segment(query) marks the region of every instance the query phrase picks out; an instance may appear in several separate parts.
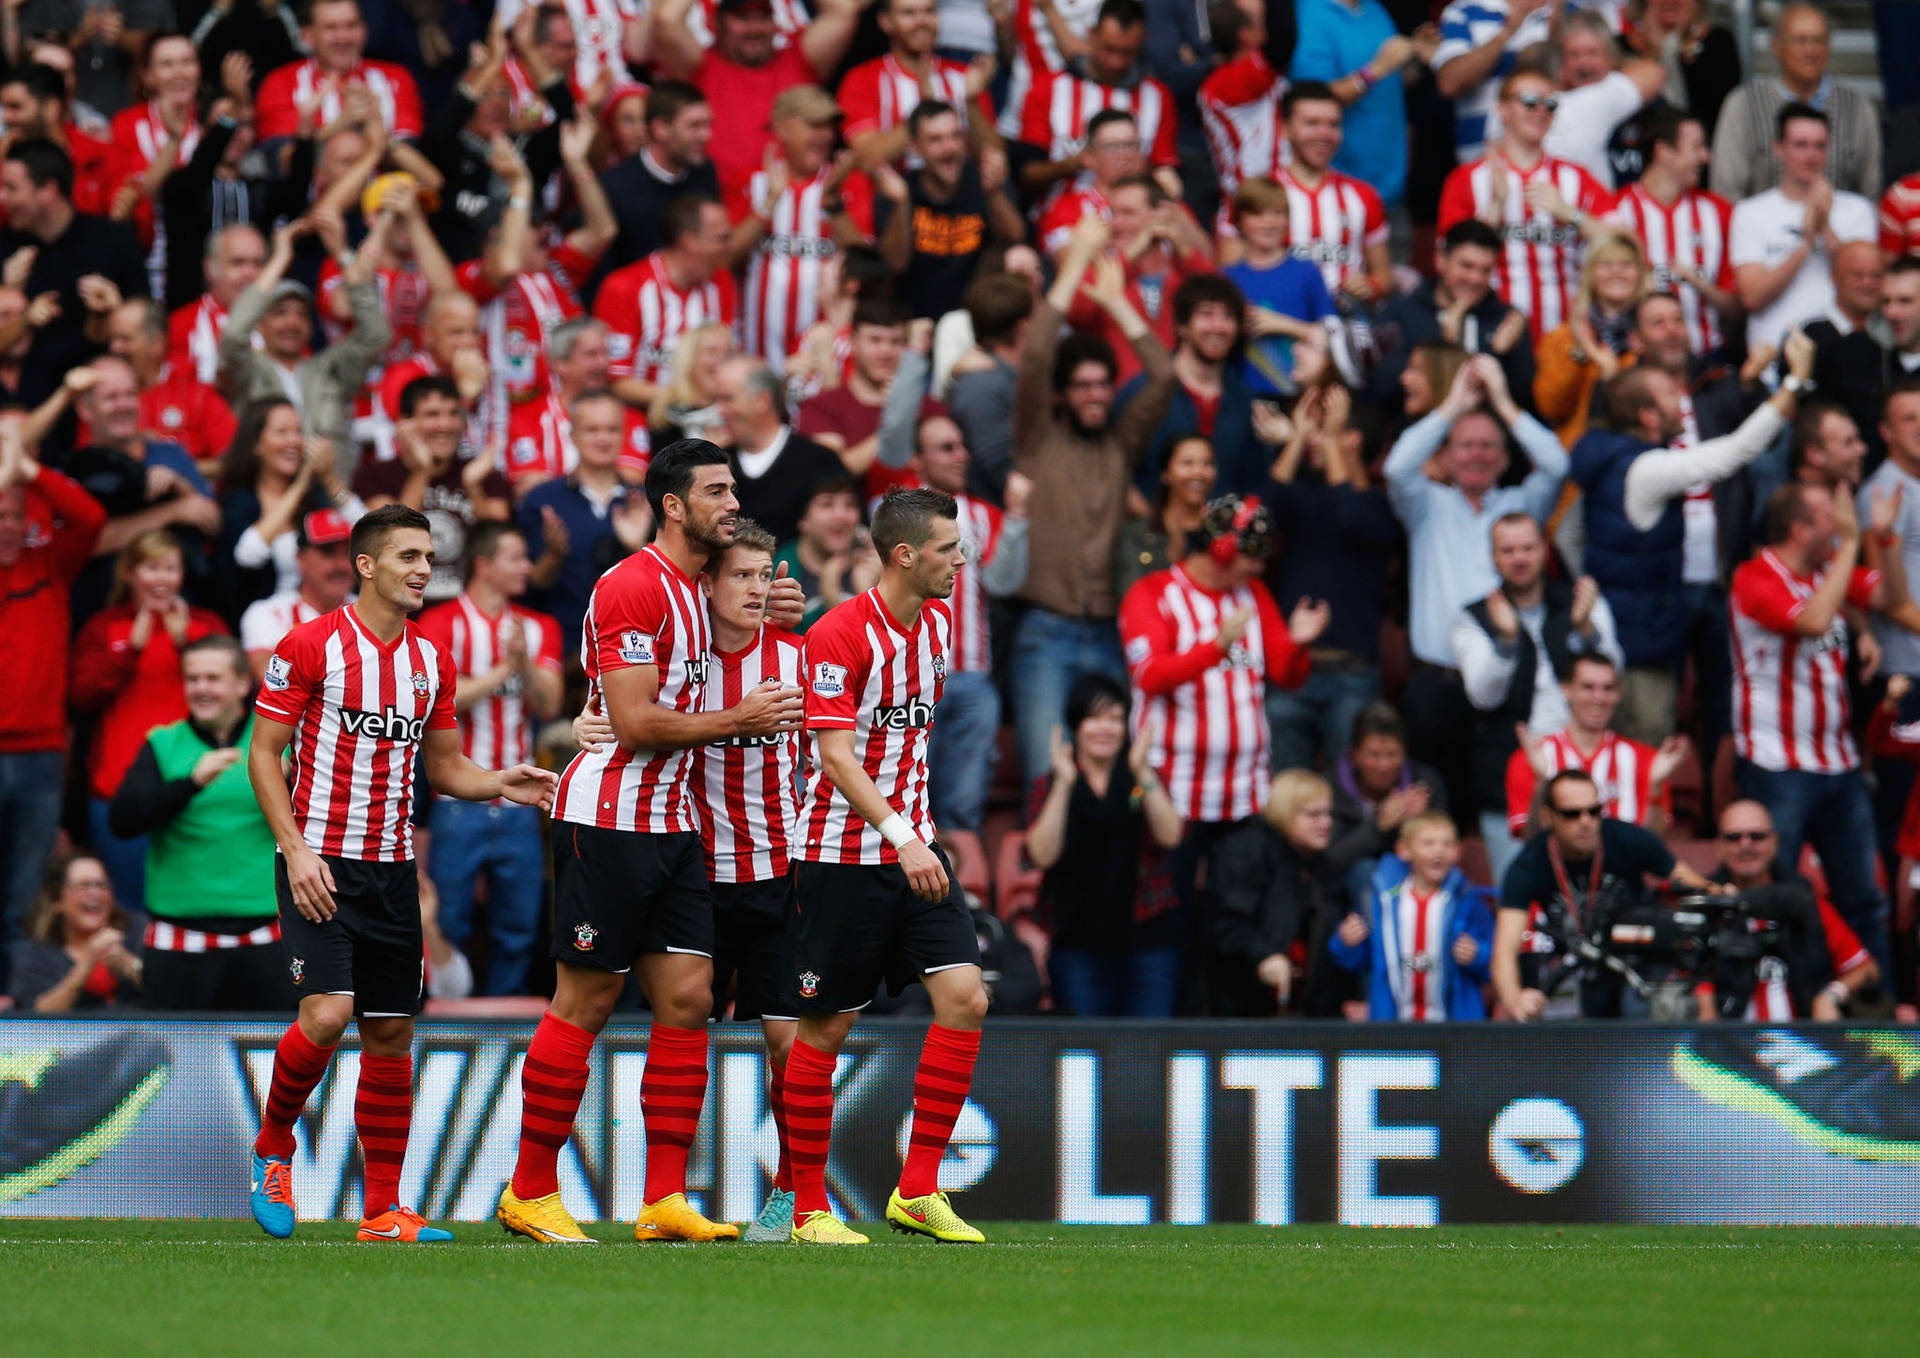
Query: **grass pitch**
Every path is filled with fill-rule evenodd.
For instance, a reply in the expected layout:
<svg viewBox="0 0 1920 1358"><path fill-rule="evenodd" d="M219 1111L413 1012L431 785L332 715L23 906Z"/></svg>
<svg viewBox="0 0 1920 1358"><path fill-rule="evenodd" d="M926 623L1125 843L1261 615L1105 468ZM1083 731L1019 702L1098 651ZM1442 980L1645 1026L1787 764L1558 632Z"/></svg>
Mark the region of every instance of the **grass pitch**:
<svg viewBox="0 0 1920 1358"><path fill-rule="evenodd" d="M1901 1230L1459 1227L1420 1232L1236 1226L1110 1229L988 1224L989 1246L954 1247L901 1238L868 1224L877 1246L865 1250L764 1246L637 1246L620 1226L591 1227L604 1246L560 1248L506 1240L494 1226L455 1226L455 1243L432 1247L354 1245L350 1225L305 1222L292 1242L267 1241L249 1221L0 1221L0 1355L295 1355L661 1354L990 1355L1310 1355L1729 1354L1897 1353L1909 1350L1920 1313L1920 1232Z"/></svg>

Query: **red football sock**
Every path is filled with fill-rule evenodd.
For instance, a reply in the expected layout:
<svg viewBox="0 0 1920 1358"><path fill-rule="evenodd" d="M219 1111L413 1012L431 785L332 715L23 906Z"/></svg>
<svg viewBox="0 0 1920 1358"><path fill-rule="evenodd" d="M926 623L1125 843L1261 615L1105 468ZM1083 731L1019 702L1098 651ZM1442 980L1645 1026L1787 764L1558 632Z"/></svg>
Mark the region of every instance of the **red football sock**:
<svg viewBox="0 0 1920 1358"><path fill-rule="evenodd" d="M646 1171L643 1198L648 1205L686 1189L686 1163L703 1106L708 1078L708 1034L706 1028L674 1028L655 1023L650 1028L647 1059L642 1077L641 1099L646 1138Z"/></svg>
<svg viewBox="0 0 1920 1358"><path fill-rule="evenodd" d="M785 1098L786 1064L769 1059L770 1076L768 1098L770 1111L776 1128L778 1147L778 1163L773 1182L776 1191L791 1192L793 1187Z"/></svg>
<svg viewBox="0 0 1920 1358"><path fill-rule="evenodd" d="M954 1030L934 1023L929 1028L916 1073L912 1133L898 1189L902 1198L915 1198L938 1191L938 1170L949 1143L956 1120L966 1100L979 1047L980 1032Z"/></svg>
<svg viewBox="0 0 1920 1358"><path fill-rule="evenodd" d="M263 1111L261 1128L255 1143L255 1153L264 1157L291 1157L295 1151L294 1128L313 1089L322 1077L333 1054L333 1047L322 1048L312 1043L296 1024L291 1025L277 1045L269 1094Z"/></svg>
<svg viewBox="0 0 1920 1358"><path fill-rule="evenodd" d="M571 1135L573 1124L588 1081L588 1058L595 1036L548 1011L543 1015L530 1044L522 1072L522 1128L516 1165L510 1184L514 1195L527 1201L557 1193L557 1156Z"/></svg>
<svg viewBox="0 0 1920 1358"><path fill-rule="evenodd" d="M410 1131L413 1063L411 1055L390 1056L363 1051L355 1105L355 1121L364 1160L365 1217L371 1219L398 1204L401 1174Z"/></svg>
<svg viewBox="0 0 1920 1358"><path fill-rule="evenodd" d="M786 1112L796 1224L809 1212L827 1210L829 1206L825 1187L825 1169L828 1158L833 1107L832 1081L836 1059L797 1039L792 1049L785 1070L784 1104Z"/></svg>

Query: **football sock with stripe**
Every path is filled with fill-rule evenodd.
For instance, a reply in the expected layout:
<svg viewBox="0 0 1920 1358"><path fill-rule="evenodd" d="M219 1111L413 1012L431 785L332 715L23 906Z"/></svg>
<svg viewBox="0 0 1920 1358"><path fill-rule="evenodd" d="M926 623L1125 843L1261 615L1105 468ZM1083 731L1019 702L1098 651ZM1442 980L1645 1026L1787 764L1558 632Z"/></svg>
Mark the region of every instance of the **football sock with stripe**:
<svg viewBox="0 0 1920 1358"><path fill-rule="evenodd" d="M785 1097L786 1065L769 1058L770 1073L768 1098L770 1111L775 1125L778 1147L778 1163L773 1182L776 1191L791 1192L793 1187Z"/></svg>
<svg viewBox="0 0 1920 1358"><path fill-rule="evenodd" d="M967 1098L980 1042L980 1031L961 1031L935 1024L930 1026L919 1061L915 1080L912 1131L898 1190L902 1198L912 1199L939 1191L938 1172L959 1114Z"/></svg>
<svg viewBox="0 0 1920 1358"><path fill-rule="evenodd" d="M518 1156L511 1183L513 1194L526 1201L557 1193L557 1156L571 1135L573 1124L589 1077L588 1059L595 1035L548 1012L544 1013L529 1047L522 1071L522 1127Z"/></svg>
<svg viewBox="0 0 1920 1358"><path fill-rule="evenodd" d="M362 1052L355 1106L355 1121L364 1159L365 1216L371 1220L399 1202L400 1181L410 1131L413 1063L411 1054L393 1056Z"/></svg>
<svg viewBox="0 0 1920 1358"><path fill-rule="evenodd" d="M833 1111L832 1081L836 1058L816 1049L803 1040L796 1040L786 1066L785 1101L796 1222L812 1211L828 1210L825 1176Z"/></svg>
<svg viewBox="0 0 1920 1358"><path fill-rule="evenodd" d="M254 1146L255 1153L263 1157L291 1157L295 1151L294 1128L312 1091L324 1074L335 1050L331 1047L321 1048L308 1039L296 1022L290 1026L277 1045L270 1088L263 1111L261 1128Z"/></svg>
<svg viewBox="0 0 1920 1358"><path fill-rule="evenodd" d="M693 1029L670 1027L656 1023L650 1028L647 1058L642 1078L641 1099L646 1139L646 1172L643 1196L647 1204L686 1190L686 1164L702 1110L708 1079L708 1034L705 1027Z"/></svg>

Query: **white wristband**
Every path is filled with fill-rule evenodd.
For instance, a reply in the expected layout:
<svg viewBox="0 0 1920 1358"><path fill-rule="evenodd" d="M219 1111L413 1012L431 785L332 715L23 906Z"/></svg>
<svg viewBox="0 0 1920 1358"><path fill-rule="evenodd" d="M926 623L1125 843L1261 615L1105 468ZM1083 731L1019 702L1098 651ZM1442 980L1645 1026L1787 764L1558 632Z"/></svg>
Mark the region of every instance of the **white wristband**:
<svg viewBox="0 0 1920 1358"><path fill-rule="evenodd" d="M903 816L896 812L888 815L876 828L883 838L897 851L910 842L917 842L917 837Z"/></svg>
<svg viewBox="0 0 1920 1358"><path fill-rule="evenodd" d="M1844 1009L1850 1002L1852 998L1852 993L1843 981L1836 979L1823 988L1823 993L1839 1007Z"/></svg>

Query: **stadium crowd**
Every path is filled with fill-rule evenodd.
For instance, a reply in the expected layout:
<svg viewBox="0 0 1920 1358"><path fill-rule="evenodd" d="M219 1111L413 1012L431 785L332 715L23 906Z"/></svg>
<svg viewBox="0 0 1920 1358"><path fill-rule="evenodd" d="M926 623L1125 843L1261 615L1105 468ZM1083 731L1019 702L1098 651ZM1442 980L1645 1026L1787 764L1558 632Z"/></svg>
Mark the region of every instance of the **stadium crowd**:
<svg viewBox="0 0 1920 1358"><path fill-rule="evenodd" d="M387 503L425 511L437 554L421 628L454 657L464 752L484 768L569 759L585 685L577 652L593 582L655 530L641 481L653 449L692 436L730 448L742 514L771 534L814 619L879 578L866 515L890 486L922 484L958 497L967 556L930 761L934 820L975 912L996 1009L1096 1015L1292 1015L1417 1020L1540 1017L1546 904L1591 899L1603 880L1787 887L1790 945L1724 993L1695 976L1701 1016L1912 1015L1920 850L1920 600L1920 137L1828 70L1833 34L1820 6L1788 3L1771 16L1773 71L1746 79L1734 40L1704 0L497 0L0 0L0 969L18 1008L291 1009L276 921L272 843L241 754L280 638L352 597L351 525ZM431 994L447 1000L549 993L546 819L536 807L435 800L417 827Z"/></svg>

